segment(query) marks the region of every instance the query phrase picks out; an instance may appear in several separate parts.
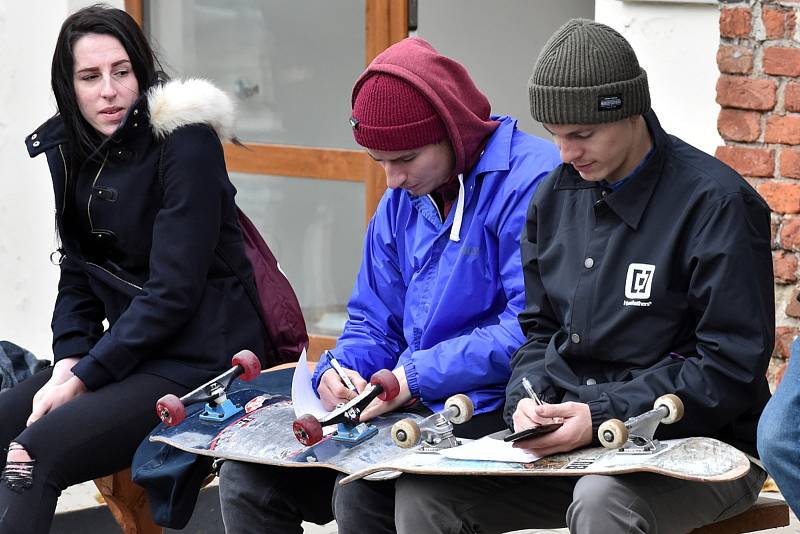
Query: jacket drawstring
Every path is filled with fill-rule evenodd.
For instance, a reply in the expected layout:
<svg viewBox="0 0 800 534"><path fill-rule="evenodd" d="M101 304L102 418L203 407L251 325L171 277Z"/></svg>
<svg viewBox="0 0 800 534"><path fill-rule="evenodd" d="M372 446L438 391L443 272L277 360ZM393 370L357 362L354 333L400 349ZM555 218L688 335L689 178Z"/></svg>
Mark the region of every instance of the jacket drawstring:
<svg viewBox="0 0 800 534"><path fill-rule="evenodd" d="M460 231L462 223L465 198L465 190L463 178L463 174L461 172L458 176L459 186L459 192L456 205L456 209L450 234L450 240L456 242L460 242Z"/></svg>

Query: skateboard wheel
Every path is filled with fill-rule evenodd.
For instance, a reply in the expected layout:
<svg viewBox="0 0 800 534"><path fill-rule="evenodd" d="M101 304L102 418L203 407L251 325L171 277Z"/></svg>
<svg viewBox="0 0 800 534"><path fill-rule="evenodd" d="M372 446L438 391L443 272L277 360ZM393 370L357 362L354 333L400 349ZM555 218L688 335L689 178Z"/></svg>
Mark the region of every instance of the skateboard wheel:
<svg viewBox="0 0 800 534"><path fill-rule="evenodd" d="M170 427L177 425L185 419L185 407L181 401L176 395L168 394L161 398L156 405L156 412L161 421Z"/></svg>
<svg viewBox="0 0 800 534"><path fill-rule="evenodd" d="M623 422L618 419L610 419L601 424L598 429L598 436L599 440L604 447L610 449L616 449L622 447L628 440L629 434L628 429Z"/></svg>
<svg viewBox="0 0 800 534"><path fill-rule="evenodd" d="M654 409L665 407L669 413L661 419L661 422L665 424L672 424L682 419L684 412L684 406L680 398L673 394L666 394L659 397L654 404Z"/></svg>
<svg viewBox="0 0 800 534"><path fill-rule="evenodd" d="M406 449L414 446L419 442L421 433L419 426L413 419L402 419L394 424L391 429L391 436L393 441L398 447Z"/></svg>
<svg viewBox="0 0 800 534"><path fill-rule="evenodd" d="M370 383L374 385L380 385L383 390L378 396L379 399L383 401L389 401L395 398L400 393L400 386L396 376L390 371L386 369L381 369L371 376Z"/></svg>
<svg viewBox="0 0 800 534"><path fill-rule="evenodd" d="M471 399L467 396L463 394L459 394L451 396L447 399L444 406L445 410L452 409L457 413L449 419L453 424L461 424L467 422L472 418L474 411L474 405Z"/></svg>
<svg viewBox="0 0 800 534"><path fill-rule="evenodd" d="M261 371L261 366L257 356L252 351L246 350L242 350L233 356L232 361L233 366L240 365L243 371L240 377L243 381L249 381L257 377Z"/></svg>
<svg viewBox="0 0 800 534"><path fill-rule="evenodd" d="M310 446L319 442L322 438L322 428L320 423L313 415L305 414L294 421L292 427L294 435L300 443L306 446Z"/></svg>

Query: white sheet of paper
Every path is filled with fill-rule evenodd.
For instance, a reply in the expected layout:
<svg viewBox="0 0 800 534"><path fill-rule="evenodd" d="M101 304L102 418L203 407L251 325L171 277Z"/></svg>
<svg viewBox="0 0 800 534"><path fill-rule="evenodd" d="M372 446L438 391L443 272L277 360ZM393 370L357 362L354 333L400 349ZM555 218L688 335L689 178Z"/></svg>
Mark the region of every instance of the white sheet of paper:
<svg viewBox="0 0 800 534"><path fill-rule="evenodd" d="M486 436L479 439L467 442L460 446L440 451L441 455L452 459L527 463L535 461L541 458L522 449L513 448L511 442L505 442L501 439L497 439L490 436Z"/></svg>
<svg viewBox="0 0 800 534"><path fill-rule="evenodd" d="M298 417L305 414L311 414L320 419L329 413L323 406L321 401L316 395L313 389L312 382L312 375L308 366L306 353L304 349L297 363L293 376L291 393L295 415Z"/></svg>

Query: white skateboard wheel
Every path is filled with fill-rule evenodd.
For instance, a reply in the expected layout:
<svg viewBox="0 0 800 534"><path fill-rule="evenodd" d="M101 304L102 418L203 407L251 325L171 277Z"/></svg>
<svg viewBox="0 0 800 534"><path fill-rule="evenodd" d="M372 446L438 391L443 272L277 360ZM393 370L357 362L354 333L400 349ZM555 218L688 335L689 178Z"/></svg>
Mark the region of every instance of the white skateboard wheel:
<svg viewBox="0 0 800 534"><path fill-rule="evenodd" d="M410 448L416 445L420 439L420 429L417 423L410 419L402 419L393 425L391 429L391 436L394 443L401 448Z"/></svg>
<svg viewBox="0 0 800 534"><path fill-rule="evenodd" d="M452 408L457 413L449 419L453 424L461 424L467 422L472 418L474 411L474 407L473 403L469 397L463 394L459 394L451 396L447 399L444 406L445 410Z"/></svg>
<svg viewBox="0 0 800 534"><path fill-rule="evenodd" d="M682 419L684 412L684 406L680 398L673 394L666 394L659 397L654 404L654 410L663 407L667 408L668 414L661 419L662 424L672 424Z"/></svg>
<svg viewBox="0 0 800 534"><path fill-rule="evenodd" d="M616 449L621 447L628 441L629 435L628 429L622 421L618 419L610 419L601 424L598 429L598 438L603 447L611 449Z"/></svg>

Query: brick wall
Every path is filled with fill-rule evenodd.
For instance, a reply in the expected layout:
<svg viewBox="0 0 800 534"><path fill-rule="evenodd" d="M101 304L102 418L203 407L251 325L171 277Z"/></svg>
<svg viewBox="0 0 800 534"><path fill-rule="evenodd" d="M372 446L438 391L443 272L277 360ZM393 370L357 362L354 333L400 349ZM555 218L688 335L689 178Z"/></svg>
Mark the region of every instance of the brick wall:
<svg viewBox="0 0 800 534"><path fill-rule="evenodd" d="M800 302L796 300L798 283L798 254L800 250L800 32L797 24L800 1L756 0L723 0L720 4L720 45L717 56L720 77L717 86L717 103L722 107L718 119L718 130L726 144L716 150L716 156L736 169L758 190L772 209L772 230L776 299L776 345L769 374L774 385L782 375L792 339L800 333Z"/></svg>

